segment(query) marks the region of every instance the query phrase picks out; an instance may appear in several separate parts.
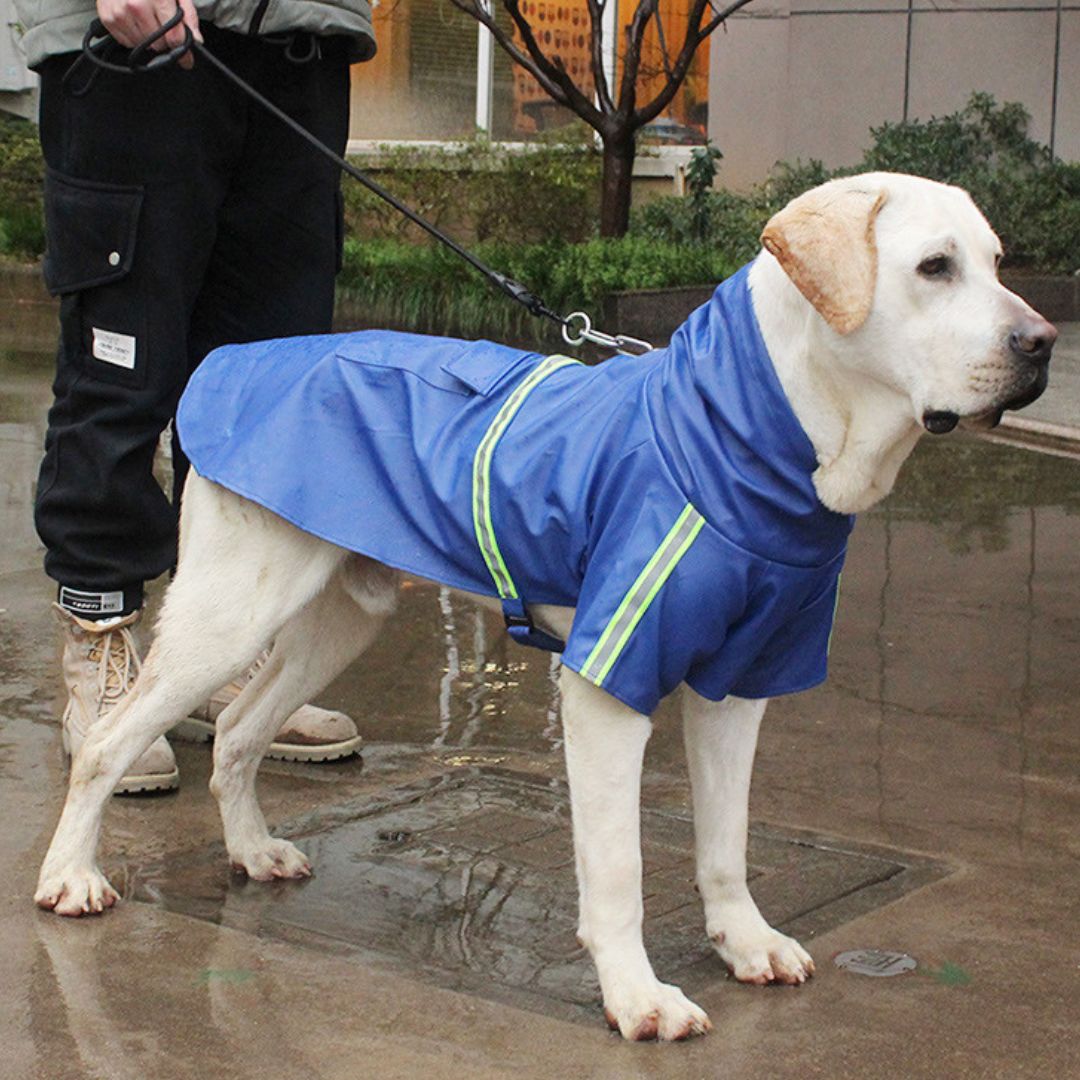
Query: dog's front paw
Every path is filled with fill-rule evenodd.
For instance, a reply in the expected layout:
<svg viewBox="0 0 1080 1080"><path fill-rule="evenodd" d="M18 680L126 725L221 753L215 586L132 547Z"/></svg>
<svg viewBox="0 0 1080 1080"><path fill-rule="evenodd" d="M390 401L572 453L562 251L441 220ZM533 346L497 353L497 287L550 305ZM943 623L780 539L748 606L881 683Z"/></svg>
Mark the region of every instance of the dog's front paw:
<svg viewBox="0 0 1080 1080"><path fill-rule="evenodd" d="M260 881L311 877L312 873L311 863L303 852L290 842L282 839L268 838L264 842L237 852L230 851L230 858L234 869L245 872L250 878Z"/></svg>
<svg viewBox="0 0 1080 1080"><path fill-rule="evenodd" d="M605 996L605 1016L610 1027L620 1032L624 1038L634 1041L652 1040L677 1041L711 1031L712 1025L706 1013L684 995L678 987L655 981L647 987L624 988Z"/></svg>
<svg viewBox="0 0 1080 1080"><path fill-rule="evenodd" d="M749 910L732 909L717 920L710 919L709 936L721 958L738 981L761 985L772 983L800 985L814 974L814 963L808 952L795 940L772 928L755 909Z"/></svg>
<svg viewBox="0 0 1080 1080"><path fill-rule="evenodd" d="M41 907L60 915L76 917L88 914L97 914L114 905L120 897L101 872L95 868L82 869L71 868L54 872L43 868L34 900Z"/></svg>

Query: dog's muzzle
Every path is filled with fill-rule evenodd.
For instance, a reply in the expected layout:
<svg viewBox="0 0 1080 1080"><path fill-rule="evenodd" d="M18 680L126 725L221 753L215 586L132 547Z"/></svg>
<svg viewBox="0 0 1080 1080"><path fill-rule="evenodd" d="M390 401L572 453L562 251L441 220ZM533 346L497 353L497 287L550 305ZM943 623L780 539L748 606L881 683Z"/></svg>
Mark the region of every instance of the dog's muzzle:
<svg viewBox="0 0 1080 1080"><path fill-rule="evenodd" d="M981 428L992 428L998 425L1004 412L1022 409L1040 397L1047 387L1049 362L1058 333L1054 326L1038 315L1010 333L1008 344L1009 350L1028 380L1027 385L1000 405L978 416L970 418L974 426ZM927 431L933 434L943 434L953 431L960 419L959 414L949 411L928 411L923 414L922 422Z"/></svg>

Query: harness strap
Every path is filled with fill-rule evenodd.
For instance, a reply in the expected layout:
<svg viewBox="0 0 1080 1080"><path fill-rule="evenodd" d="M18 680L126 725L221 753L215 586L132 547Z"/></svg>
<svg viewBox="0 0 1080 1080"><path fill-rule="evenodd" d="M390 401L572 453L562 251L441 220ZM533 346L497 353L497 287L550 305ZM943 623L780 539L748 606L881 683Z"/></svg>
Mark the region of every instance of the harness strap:
<svg viewBox="0 0 1080 1080"><path fill-rule="evenodd" d="M503 614L507 632L513 640L519 644L537 647L551 652L562 653L565 648L565 642L549 634L535 626L521 598L502 598Z"/></svg>
<svg viewBox="0 0 1080 1080"><path fill-rule="evenodd" d="M474 528L478 544L501 601L508 631L514 640L556 652L562 651L564 643L536 628L530 618L500 551L492 520L490 474L495 448L516 414L532 390L554 372L579 361L563 356L551 356L540 363L512 392L499 410L481 440L474 457L472 473L472 504Z"/></svg>

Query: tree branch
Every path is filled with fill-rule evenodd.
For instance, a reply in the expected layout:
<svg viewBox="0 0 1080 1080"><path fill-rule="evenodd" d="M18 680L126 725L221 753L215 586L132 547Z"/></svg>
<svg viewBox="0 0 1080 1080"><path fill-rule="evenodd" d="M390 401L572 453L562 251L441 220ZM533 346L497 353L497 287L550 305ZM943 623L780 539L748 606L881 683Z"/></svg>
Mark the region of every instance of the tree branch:
<svg viewBox="0 0 1080 1080"><path fill-rule="evenodd" d="M562 89L533 58L521 52L508 34L496 23L492 15L476 0L449 0L452 5L484 26L491 32L497 42L513 61L529 72L545 92L560 104L569 106L569 102ZM540 52L540 60L546 62L546 57Z"/></svg>
<svg viewBox="0 0 1080 1080"><path fill-rule="evenodd" d="M623 61L623 72L620 88L617 112L626 119L633 118L636 99L636 85L640 64L641 46L648 23L657 9L658 0L639 0L631 21L625 30L626 46Z"/></svg>
<svg viewBox="0 0 1080 1080"><path fill-rule="evenodd" d="M596 95L598 99L601 112L607 114L614 113L615 107L604 67L603 42L603 19L607 3L613 3L617 0L587 0L587 8L590 19L591 68Z"/></svg>
<svg viewBox="0 0 1080 1080"><path fill-rule="evenodd" d="M707 37L731 15L749 4L752 0L737 0L731 3L724 9L716 13L715 17L706 26L702 28L698 40L698 44ZM715 7L710 1L709 6L715 11Z"/></svg>
<svg viewBox="0 0 1080 1080"><path fill-rule="evenodd" d="M570 76L561 61L557 63L546 55L540 47L529 23L520 11L520 0L501 0L503 8L509 14L521 36L530 57L547 78L561 89L562 93L553 97L598 130L602 117L588 96L583 93ZM505 42L512 43L508 35L495 25L493 17L489 16L485 24L491 29L500 45L506 48ZM472 0L475 9L479 9L479 0ZM506 49L511 56L521 51ZM450 0L457 5L459 0Z"/></svg>
<svg viewBox="0 0 1080 1080"><path fill-rule="evenodd" d="M602 118L589 99L575 84L560 59L553 61L540 48L531 28L520 12L517 0L502 0L503 6L513 20L522 37L527 53L522 52L509 33L500 26L478 0L449 0L455 7L480 23L491 32L498 44L509 57L529 73L555 102L568 108L597 130Z"/></svg>
<svg viewBox="0 0 1080 1080"><path fill-rule="evenodd" d="M736 0L720 11L704 27L700 26L706 7L716 10L711 0L695 0L688 17L686 34L681 48L664 86L653 100L633 113L633 126L635 130L648 123L667 107L684 82L697 48L709 36L732 14L749 4L752 0Z"/></svg>

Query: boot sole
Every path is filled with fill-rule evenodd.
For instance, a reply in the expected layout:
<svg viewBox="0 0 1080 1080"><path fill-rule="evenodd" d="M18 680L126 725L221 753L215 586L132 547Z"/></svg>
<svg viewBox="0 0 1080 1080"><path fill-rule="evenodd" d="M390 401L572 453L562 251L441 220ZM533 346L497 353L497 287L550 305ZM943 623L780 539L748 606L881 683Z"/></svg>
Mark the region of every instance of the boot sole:
<svg viewBox="0 0 1080 1080"><path fill-rule="evenodd" d="M171 774L152 774L129 776L125 776L113 791L115 796L145 794L173 790L179 787L179 770L175 768Z"/></svg>
<svg viewBox="0 0 1080 1080"><path fill-rule="evenodd" d="M179 788L179 771L177 767L168 773L135 774L123 776L112 792L113 796L154 793L173 790ZM62 728L62 746L69 770L72 759L68 734L66 730Z"/></svg>
<svg viewBox="0 0 1080 1080"><path fill-rule="evenodd" d="M335 743L312 745L273 742L264 756L271 759L298 762L317 763L342 759L358 754L363 745L363 738L359 734L351 738ZM191 742L206 742L214 739L215 727L213 723L189 716L171 729L170 734L173 738Z"/></svg>

